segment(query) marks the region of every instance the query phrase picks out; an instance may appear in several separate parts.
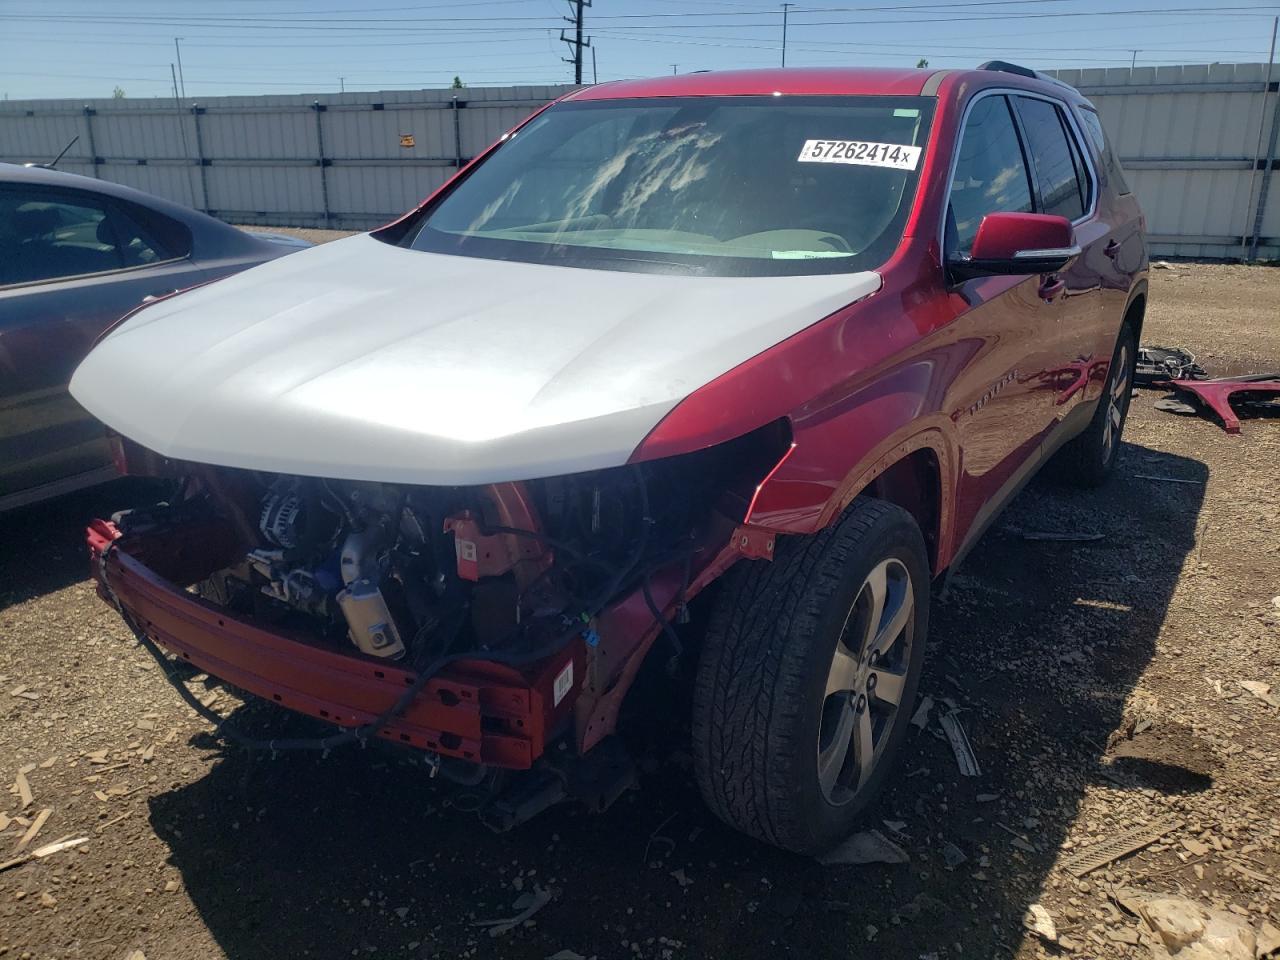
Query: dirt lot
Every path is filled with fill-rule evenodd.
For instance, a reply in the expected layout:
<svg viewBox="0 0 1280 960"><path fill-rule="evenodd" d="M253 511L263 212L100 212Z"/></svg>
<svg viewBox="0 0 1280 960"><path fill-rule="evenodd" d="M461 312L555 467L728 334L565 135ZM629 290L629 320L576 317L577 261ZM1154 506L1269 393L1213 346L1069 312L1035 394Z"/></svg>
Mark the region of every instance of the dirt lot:
<svg viewBox="0 0 1280 960"><path fill-rule="evenodd" d="M347 751L327 757L251 757L218 749L87 583L79 531L84 521L142 498L146 491L126 482L6 517L0 549L0 779L16 784L0 801L0 861L39 813L51 811L32 846L83 836L86 844L0 872L0 955L16 958L190 958L375 957L826 958L878 953L890 957L1150 957L1137 923L1111 896L1118 887L1177 893L1240 913L1256 926L1280 913L1280 713L1239 682L1267 683L1280 696L1280 420L1251 420L1232 438L1210 421L1153 411L1156 392L1135 398L1120 475L1100 494L1080 494L1037 481L1019 499L938 601L923 692L955 701L982 769L965 779L936 723L913 733L895 783L868 819L910 852L909 864L829 867L761 847L721 827L702 807L691 779L685 727L632 726L633 749L644 761L641 787L598 818L559 808L507 836L493 836L472 815L446 805L422 768L397 753ZM1280 369L1280 270L1178 264L1155 272L1145 342L1188 345L1211 370ZM1171 818L1177 825L1161 841L1077 881L1065 868L1066 858L1100 840ZM264 704L246 706L210 680L195 685L254 731L312 729ZM556 896L529 924L494 938L472 922L511 915L520 891L552 889ZM1031 903L1051 914L1061 943L1049 945L1023 927ZM1081 531L1102 536L1082 543L1027 539L1032 531ZM33 799L25 805L15 780L22 768Z"/></svg>

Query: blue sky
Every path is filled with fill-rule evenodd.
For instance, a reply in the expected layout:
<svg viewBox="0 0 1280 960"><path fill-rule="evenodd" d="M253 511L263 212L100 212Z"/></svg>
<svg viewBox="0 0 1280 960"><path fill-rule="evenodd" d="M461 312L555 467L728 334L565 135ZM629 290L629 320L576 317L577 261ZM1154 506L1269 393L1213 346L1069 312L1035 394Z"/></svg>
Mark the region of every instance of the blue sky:
<svg viewBox="0 0 1280 960"><path fill-rule="evenodd" d="M131 96L170 96L175 37L180 37L187 98L231 94L349 91L445 86L458 74L469 85L563 82L572 79L565 46L557 38L569 5L560 0L142 0L0 0L0 95L11 99L109 96L117 84ZM922 56L934 67L972 65L989 58L1009 59L1039 68L1128 65L1135 54L1138 65L1265 61L1278 2L1253 0L870 0L817 2L790 7L787 65L913 65ZM707 69L777 66L781 58L781 4L770 0L597 0L587 11L587 33L594 42L600 80Z"/></svg>

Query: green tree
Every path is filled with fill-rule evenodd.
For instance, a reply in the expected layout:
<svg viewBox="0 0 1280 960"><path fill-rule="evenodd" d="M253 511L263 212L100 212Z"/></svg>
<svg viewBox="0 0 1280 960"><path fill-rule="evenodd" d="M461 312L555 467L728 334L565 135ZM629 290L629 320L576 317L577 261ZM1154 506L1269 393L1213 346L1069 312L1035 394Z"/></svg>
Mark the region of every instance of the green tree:
<svg viewBox="0 0 1280 960"><path fill-rule="evenodd" d="M112 95L113 99L124 99L126 95L125 91L118 85L114 87Z"/></svg>
<svg viewBox="0 0 1280 960"><path fill-rule="evenodd" d="M460 77L460 76L455 75L451 87L453 89L461 89L465 86Z"/></svg>
<svg viewBox="0 0 1280 960"><path fill-rule="evenodd" d="M929 61L925 58L920 58L915 66L918 68L927 68L929 65Z"/></svg>

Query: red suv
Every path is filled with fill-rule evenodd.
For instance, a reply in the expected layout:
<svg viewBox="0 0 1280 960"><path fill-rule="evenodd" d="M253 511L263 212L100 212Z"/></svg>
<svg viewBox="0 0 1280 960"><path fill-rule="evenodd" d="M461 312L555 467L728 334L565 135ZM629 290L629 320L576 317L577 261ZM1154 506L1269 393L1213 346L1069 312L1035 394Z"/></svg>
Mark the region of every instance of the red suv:
<svg viewBox="0 0 1280 960"><path fill-rule="evenodd" d="M971 70L789 70L695 75L601 85L572 93L517 126L402 220L147 306L108 334L76 372L72 393L113 430L122 468L173 479L166 503L96 523L88 533L100 589L156 657L165 650L243 689L341 728L311 741L255 739L206 711L223 736L266 748L328 748L377 736L416 748L501 828L566 797L603 808L632 780L617 724L621 704L646 659L695 674L691 744L704 797L727 823L777 846L814 852L842 836L883 782L906 729L924 656L930 592L1035 471L1052 458L1063 476L1091 486L1105 480L1117 458L1146 298L1144 224L1091 105L1072 88L1007 63Z"/></svg>

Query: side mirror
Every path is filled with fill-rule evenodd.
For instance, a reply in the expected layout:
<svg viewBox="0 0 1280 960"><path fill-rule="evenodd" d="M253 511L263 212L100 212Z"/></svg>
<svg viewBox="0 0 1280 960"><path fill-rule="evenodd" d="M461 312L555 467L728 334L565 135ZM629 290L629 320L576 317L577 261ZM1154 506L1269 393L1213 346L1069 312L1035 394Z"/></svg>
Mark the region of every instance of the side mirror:
<svg viewBox="0 0 1280 960"><path fill-rule="evenodd" d="M1055 273L1081 253L1070 221L1061 216L1026 213L991 213L982 219L969 256L951 256L946 265L952 279L965 280L975 277L994 275L1027 275Z"/></svg>

